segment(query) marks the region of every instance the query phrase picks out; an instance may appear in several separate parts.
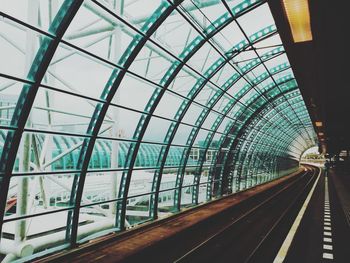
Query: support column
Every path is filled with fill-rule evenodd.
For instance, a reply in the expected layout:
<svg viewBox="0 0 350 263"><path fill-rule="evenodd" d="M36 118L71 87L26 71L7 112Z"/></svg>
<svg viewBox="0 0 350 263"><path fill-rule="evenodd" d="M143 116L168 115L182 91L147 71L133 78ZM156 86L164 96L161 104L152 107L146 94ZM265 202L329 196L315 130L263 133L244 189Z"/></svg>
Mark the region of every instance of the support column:
<svg viewBox="0 0 350 263"><path fill-rule="evenodd" d="M29 187L29 177L18 177L18 183L17 187L18 189L17 194L16 215L21 216L26 214L28 209ZM22 138L22 143L19 150L19 172L28 172L30 169L31 143L31 134L24 134ZM30 70L34 56L35 56L37 43L36 34L32 31L28 29L27 31L26 44L26 59L25 76L29 70ZM28 0L28 22L33 24L37 24L39 11L39 0ZM16 221L15 234L15 241L18 242L25 240L26 236L27 227L26 220ZM30 118L28 118L29 126L30 124Z"/></svg>
<svg viewBox="0 0 350 263"><path fill-rule="evenodd" d="M117 63L121 54L121 44L122 30L120 26L116 24L113 35L111 35L109 50L109 54L113 59L114 62ZM117 138L121 137L119 133L119 109L113 106L112 113L112 117L114 122L111 131L112 138ZM116 172L111 173L111 199L115 199L118 197L118 193L120 181L120 175ZM117 168L119 163L118 157L119 145L119 141L112 141L111 158L111 167ZM117 15L122 16L124 8L124 0L110 0L111 4L113 4L115 11ZM117 210L116 204L110 204L110 210L113 217L115 217ZM113 100L114 104L118 104L120 100L120 95L117 94Z"/></svg>

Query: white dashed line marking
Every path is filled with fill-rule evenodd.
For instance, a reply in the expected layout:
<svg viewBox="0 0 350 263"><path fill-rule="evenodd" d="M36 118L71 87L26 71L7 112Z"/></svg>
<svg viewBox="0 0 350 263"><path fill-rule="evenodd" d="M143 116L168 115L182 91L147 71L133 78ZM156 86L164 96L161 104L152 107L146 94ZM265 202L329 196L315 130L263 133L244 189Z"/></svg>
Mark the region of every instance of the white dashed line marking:
<svg viewBox="0 0 350 263"><path fill-rule="evenodd" d="M323 258L326 259L333 259L333 254L331 253L323 253Z"/></svg>
<svg viewBox="0 0 350 263"><path fill-rule="evenodd" d="M332 233L330 232L324 232L324 236L332 236Z"/></svg>
<svg viewBox="0 0 350 263"><path fill-rule="evenodd" d="M323 240L325 242L332 243L332 238L330 238L324 237Z"/></svg>
<svg viewBox="0 0 350 263"><path fill-rule="evenodd" d="M332 240L331 236L332 238L331 225L330 221L331 215L329 201L328 181L328 177L326 175L325 180L325 195L324 216L324 221L323 244L323 250L324 250L322 255L323 259L334 260L333 253L329 253L333 250Z"/></svg>
<svg viewBox="0 0 350 263"><path fill-rule="evenodd" d="M331 245L324 244L323 247L323 249L328 250L332 250L333 248L333 246Z"/></svg>

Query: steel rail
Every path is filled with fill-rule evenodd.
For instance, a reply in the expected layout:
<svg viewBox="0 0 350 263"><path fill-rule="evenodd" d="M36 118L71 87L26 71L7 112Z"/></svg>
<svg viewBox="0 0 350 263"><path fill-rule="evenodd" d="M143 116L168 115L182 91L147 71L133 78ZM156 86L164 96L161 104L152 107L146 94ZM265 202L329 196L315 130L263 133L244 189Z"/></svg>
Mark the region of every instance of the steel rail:
<svg viewBox="0 0 350 263"><path fill-rule="evenodd" d="M190 260L195 260L195 257L200 253L214 244L216 240L224 235L230 229L234 227L239 223L244 221L248 219L250 215L257 211L265 205L279 196L287 190L292 188L293 186L297 186L299 182L301 182L310 171L309 169L296 179L286 185L275 193L270 196L262 202L250 209L246 212L237 218L218 232L208 238L193 248L184 255L174 261L175 262L193 262ZM311 177L299 193L293 200L290 205L284 210L283 215L289 211L291 207L305 191L312 182L315 177L316 173L314 172L317 170L312 169L313 173Z"/></svg>
<svg viewBox="0 0 350 263"><path fill-rule="evenodd" d="M283 219L288 213L296 203L301 196L305 193L305 191L313 180L317 174L317 172L318 170L320 175L321 170L319 167L318 169L314 169L314 174L312 177L304 187L302 191L294 198L292 203L290 203L288 207L284 210L280 217L277 219L273 225L255 248L250 254L244 262L250 262L251 260L256 254L262 246L265 241L269 238L272 233L280 224Z"/></svg>

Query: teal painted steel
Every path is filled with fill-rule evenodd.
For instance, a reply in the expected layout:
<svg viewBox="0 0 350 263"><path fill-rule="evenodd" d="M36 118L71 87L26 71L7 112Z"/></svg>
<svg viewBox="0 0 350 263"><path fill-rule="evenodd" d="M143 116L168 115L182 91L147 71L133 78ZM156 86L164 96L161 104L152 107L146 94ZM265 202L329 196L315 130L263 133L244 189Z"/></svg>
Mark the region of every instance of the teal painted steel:
<svg viewBox="0 0 350 263"><path fill-rule="evenodd" d="M54 7L48 8L39 1L40 17L37 22L27 22L25 17L18 16L16 2L10 3L16 8L0 9L4 31L0 47L12 56L29 64L30 72L23 78L12 66L0 69L0 178L1 202L0 225L18 224L22 220L44 220L51 217L63 218L56 229L50 229L42 235L65 232L65 237L54 244L47 244L48 249L60 249L56 244L72 247L106 233L123 231L134 226L228 194L268 181L297 169L299 157L306 149L317 143L315 132L266 1L198 1L195 6L191 1L97 1L67 1L61 2L56 14ZM28 59L21 45L28 36L18 36L23 32L36 32L38 46L33 60ZM21 205L17 194L28 190L33 201ZM24 171L21 167L26 157L30 167ZM1 240L12 234L4 227ZM16 213L20 205L34 209L24 209L25 213ZM27 147L25 157L21 147Z"/></svg>

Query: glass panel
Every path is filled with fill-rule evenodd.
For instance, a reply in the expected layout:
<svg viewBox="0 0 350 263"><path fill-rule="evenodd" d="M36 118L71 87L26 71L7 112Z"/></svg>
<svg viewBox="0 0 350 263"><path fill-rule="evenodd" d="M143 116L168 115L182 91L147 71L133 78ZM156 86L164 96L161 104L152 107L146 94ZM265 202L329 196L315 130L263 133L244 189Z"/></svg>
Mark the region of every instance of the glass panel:
<svg viewBox="0 0 350 263"><path fill-rule="evenodd" d="M106 117L103 122L104 128L100 130L100 136L115 138L129 139L133 139L134 133L139 123L142 114L129 110L117 107L110 106L107 111ZM116 118L116 121L112 120Z"/></svg>
<svg viewBox="0 0 350 263"><path fill-rule="evenodd" d="M94 111L98 104L93 101L62 93L42 88L41 87L37 93L26 127L42 130L49 130L63 132L86 134ZM75 105L81 105L78 107Z"/></svg>
<svg viewBox="0 0 350 263"><path fill-rule="evenodd" d="M67 243L66 236L68 211L64 211L62 212L57 212L49 214L37 216L25 219L21 219L4 223L1 238L1 242L5 249L5 253L19 255L22 260L28 260L34 253L36 254L55 247L61 246L62 250L62 245ZM87 218L79 218L79 224L82 225L87 221Z"/></svg>
<svg viewBox="0 0 350 263"><path fill-rule="evenodd" d="M192 206L193 206L192 199L192 193L194 190L194 186L192 186L193 182L193 175L191 174L186 174L185 179L184 177L184 182L183 186L181 190L181 206L182 208L186 208ZM188 173L191 173L189 170Z"/></svg>
<svg viewBox="0 0 350 263"><path fill-rule="evenodd" d="M170 216L174 210L174 197L175 191L173 190L169 190L171 191L163 191L159 193L158 204L158 214L159 218L162 218ZM164 179L164 183L162 181L162 184L164 184L164 188L165 189L173 188L175 185L174 181L171 178L168 182L168 179ZM166 178L168 177L167 175ZM163 190L163 189L159 189L162 190Z"/></svg>
<svg viewBox="0 0 350 263"><path fill-rule="evenodd" d="M151 219L150 214L150 205L151 195L147 194L139 196L131 197L130 196L127 200L126 221L125 223L127 227L132 227L132 226L140 224Z"/></svg>
<svg viewBox="0 0 350 263"><path fill-rule="evenodd" d="M0 19L0 46L1 44L0 53L0 59L2 62L0 66L0 72L4 74L29 80L33 81L32 77L29 73L30 68L35 58L36 53L40 50L40 41L41 41L47 38L32 30L24 28L24 27L16 23L11 23L6 19ZM42 49L42 53L47 50ZM3 7L3 4L0 5ZM5 61L7 63L3 63Z"/></svg>
<svg viewBox="0 0 350 263"><path fill-rule="evenodd" d="M78 161L84 138L75 136L65 136L53 134L37 133L26 133L23 134L19 149L22 149L17 154L16 162L13 168L14 172L24 172L31 173L55 171L57 172L77 169Z"/></svg>
<svg viewBox="0 0 350 263"><path fill-rule="evenodd" d="M28 1L19 2L10 0L2 0L1 2L0 11L24 22L30 24L30 25L43 30L48 31L51 24L58 11L61 7L63 2L56 2L53 7L53 4L49 4L44 0L37 1L34 4ZM41 20L36 19L39 12L43 19Z"/></svg>
<svg viewBox="0 0 350 263"><path fill-rule="evenodd" d="M147 129L143 138L144 141L157 142L163 143L169 129L169 128L172 123L170 121L155 117L152 117L150 121Z"/></svg>
<svg viewBox="0 0 350 263"><path fill-rule="evenodd" d="M154 56L153 53L163 53L154 43L148 42L147 46L144 46L135 59L130 67L130 71L150 80L151 82L162 84L161 80L172 64L176 60L169 56L164 57L158 55Z"/></svg>
<svg viewBox="0 0 350 263"><path fill-rule="evenodd" d="M119 230L115 227L115 209L117 205L117 202L105 202L98 205L85 205L79 209L79 217L81 222L78 226L78 240L82 243L90 239L96 238L102 235L105 235L113 231Z"/></svg>
<svg viewBox="0 0 350 263"><path fill-rule="evenodd" d="M113 67L103 62L93 58L66 45L60 43L49 66L43 81L46 84L62 90L94 98L100 98L103 90L107 82L113 71Z"/></svg>
<svg viewBox="0 0 350 263"><path fill-rule="evenodd" d="M229 56L235 55L231 53L228 53L235 49L235 46L244 39L244 35L241 31L238 26L235 22L231 22L230 24L225 27L217 34L213 37L216 43L220 43L220 46L227 52L226 55Z"/></svg>
<svg viewBox="0 0 350 263"><path fill-rule="evenodd" d="M177 57L181 56L184 57L184 51L190 49L191 44L193 44L196 39L203 39L194 28L175 10L171 14L158 29L154 34L154 37L158 43L171 43L171 46L169 46L170 51Z"/></svg>
<svg viewBox="0 0 350 263"><path fill-rule="evenodd" d="M84 186L83 197L81 201L81 205L88 205L101 202L105 202L103 204L99 205L100 209L107 209L105 212L108 212L108 208L112 211L111 203L107 203L107 201L114 200L118 198L119 185L121 180L122 171L110 172L102 171L104 172L91 172L86 175L85 184Z"/></svg>
<svg viewBox="0 0 350 263"><path fill-rule="evenodd" d="M175 144L185 145L187 141L187 139L189 135L192 130L192 127L188 126L189 125L180 124L178 129L175 135L173 142Z"/></svg>
<svg viewBox="0 0 350 263"><path fill-rule="evenodd" d="M54 175L44 175L12 177L10 183L9 191L7 197L5 212L5 219L11 219L29 215L33 215L41 213L51 213L63 208L70 208L69 204L71 196L72 186L74 174L56 174Z"/></svg>
<svg viewBox="0 0 350 263"><path fill-rule="evenodd" d="M106 140L98 139L95 144L90 161L89 165L89 169L92 170L115 169L120 169L126 166L126 159L129 153L129 149L134 143L124 141L112 140Z"/></svg>
<svg viewBox="0 0 350 263"><path fill-rule="evenodd" d="M192 67L198 72L202 73L203 74L209 69L212 64L218 60L221 56L209 43L205 43L201 48L200 50L196 52L194 56L189 60L188 64Z"/></svg>
<svg viewBox="0 0 350 263"><path fill-rule="evenodd" d="M184 153L187 152L188 148L187 147L171 146L170 146L168 154L166 159L165 166L170 167L177 167L181 165L181 163ZM170 170L174 172L177 169L175 168ZM193 163L192 160L189 160L189 162Z"/></svg>
<svg viewBox="0 0 350 263"><path fill-rule="evenodd" d="M146 108L152 95L155 91L161 89L156 86L151 84L151 83L136 77L130 74L126 74L117 90L116 94L115 94L113 102L116 104L132 109L142 111L146 111Z"/></svg>
<svg viewBox="0 0 350 263"><path fill-rule="evenodd" d="M203 124L203 126L201 127L208 129L212 129L210 128L214 125L213 124L219 116L218 114L214 112L210 112L210 113Z"/></svg>
<svg viewBox="0 0 350 263"><path fill-rule="evenodd" d="M10 126L11 122L17 102L24 84L20 82L13 81L9 79L4 78L0 78L0 87L1 85L0 92L0 125L5 126Z"/></svg>
<svg viewBox="0 0 350 263"><path fill-rule="evenodd" d="M173 119L176 113L183 101L183 99L173 94L166 92L163 96L154 113L156 115L171 119Z"/></svg>
<svg viewBox="0 0 350 263"><path fill-rule="evenodd" d="M196 120L197 120L201 113L204 109L196 104L192 103L186 113L183 119L183 122L186 123L193 125L195 125Z"/></svg>
<svg viewBox="0 0 350 263"><path fill-rule="evenodd" d="M312 123L299 90L268 5L265 1L235 0L227 2L228 7L221 1L164 1L158 0L86 1L77 9L66 13L69 1L52 1L38 0L19 4L14 1L3 0L0 5L2 16L0 22L0 73L0 177L11 168L9 190L4 183L1 189L7 196L1 244L1 258L14 254L19 255L18 261L25 261L30 254L38 255L69 247L111 232L121 231L154 219L168 216L182 209L285 175L297 169L299 154L317 142ZM79 223L76 230L66 226L74 179L85 179L81 197L77 196ZM126 205L126 219L116 225L117 209L121 208L120 204ZM71 21L68 28L58 22L47 32L60 7L64 7L57 21ZM66 240L66 229L78 232L77 240ZM58 27L61 34L53 35ZM25 220L14 217L29 216ZM246 35L255 48L251 48Z"/></svg>
<svg viewBox="0 0 350 263"><path fill-rule="evenodd" d="M172 90L178 94L187 97L190 91L195 84L200 81L204 81L204 79L198 74L197 74L189 68L185 66L179 72L176 77L172 82L168 88Z"/></svg>
<svg viewBox="0 0 350 263"><path fill-rule="evenodd" d="M261 29L274 24L274 20L270 11L268 4L264 4L257 8L237 19L239 24L240 24L248 36L252 35L259 31ZM252 23L258 19L260 23Z"/></svg>
<svg viewBox="0 0 350 263"><path fill-rule="evenodd" d="M201 5L194 2L184 3L182 5L186 11L198 21L203 21L203 23L208 23L208 21L212 21L217 19L220 15L226 12L226 10L224 6L220 3Z"/></svg>
<svg viewBox="0 0 350 263"><path fill-rule="evenodd" d="M162 2L164 5L164 2L160 0L156 0L151 2L146 0L132 1L134 0L127 0L125 1L124 2L124 11L123 18L128 20L128 22L138 27L141 27L148 19L159 7ZM98 1L104 4L111 10L113 10L113 7L109 5L106 5L106 2L100 0Z"/></svg>

